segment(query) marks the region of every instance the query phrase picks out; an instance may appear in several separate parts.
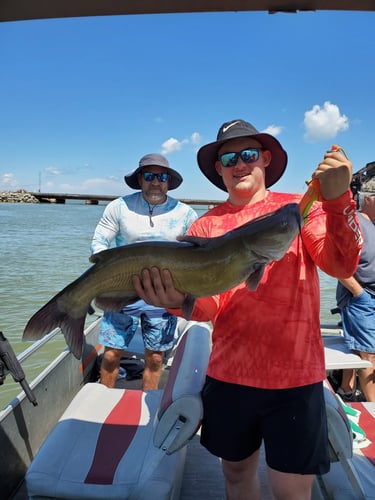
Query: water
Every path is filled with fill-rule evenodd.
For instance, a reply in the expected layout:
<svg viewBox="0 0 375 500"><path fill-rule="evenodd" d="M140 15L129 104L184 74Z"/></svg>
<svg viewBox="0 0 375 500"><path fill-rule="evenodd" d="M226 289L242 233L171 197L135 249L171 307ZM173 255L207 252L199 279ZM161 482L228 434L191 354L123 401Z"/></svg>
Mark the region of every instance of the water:
<svg viewBox="0 0 375 500"><path fill-rule="evenodd" d="M0 303L0 329L11 343L14 350L17 354L25 350L31 343L22 342L23 330L28 320L36 311L65 286L78 277L91 265L88 260L91 240L96 225L104 209L104 204L96 205L86 205L82 202L68 202L64 205L50 204L14 204L0 203L0 288L1 292ZM29 382L44 368L65 343L62 335L45 347L36 358L25 364L24 371ZM335 280L321 273L321 321L325 323L334 322L338 318L331 315L330 309L335 306ZM20 392L17 384L8 376L5 384L0 387L0 409L4 399L10 399ZM193 207L202 212L202 207Z"/></svg>

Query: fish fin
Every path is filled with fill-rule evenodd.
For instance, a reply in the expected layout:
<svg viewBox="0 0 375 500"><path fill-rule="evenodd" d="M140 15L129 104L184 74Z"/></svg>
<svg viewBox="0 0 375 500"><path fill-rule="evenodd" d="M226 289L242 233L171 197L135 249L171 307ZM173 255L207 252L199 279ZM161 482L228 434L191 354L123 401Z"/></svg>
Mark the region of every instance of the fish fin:
<svg viewBox="0 0 375 500"><path fill-rule="evenodd" d="M118 312L122 310L125 306L139 300L139 296L134 294L130 295L125 292L109 292L95 296L95 304L101 309L105 311L109 311Z"/></svg>
<svg viewBox="0 0 375 500"><path fill-rule="evenodd" d="M266 265L264 264L258 264L254 266L255 270L249 275L246 281L247 288L251 291L255 291L257 288L263 276Z"/></svg>
<svg viewBox="0 0 375 500"><path fill-rule="evenodd" d="M190 320L194 307L195 303L195 299L196 300L194 296L190 294L187 294L184 300L181 308L185 319Z"/></svg>
<svg viewBox="0 0 375 500"><path fill-rule="evenodd" d="M78 359L81 359L82 353L84 331L85 315L78 318L74 318L67 313L59 309L57 300L52 299L31 317L24 330L22 339L23 341L34 340L38 340L49 333L59 326L73 355Z"/></svg>
<svg viewBox="0 0 375 500"><path fill-rule="evenodd" d="M76 359L81 359L82 355L83 344L84 334L85 316L78 318L73 318L67 315L66 315L60 326L61 330L64 335L67 344L70 350Z"/></svg>

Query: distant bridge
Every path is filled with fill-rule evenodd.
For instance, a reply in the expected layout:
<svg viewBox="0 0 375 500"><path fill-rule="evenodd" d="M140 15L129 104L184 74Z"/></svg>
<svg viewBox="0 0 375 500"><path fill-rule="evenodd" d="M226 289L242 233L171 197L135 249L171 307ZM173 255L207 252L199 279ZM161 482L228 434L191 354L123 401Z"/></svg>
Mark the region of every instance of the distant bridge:
<svg viewBox="0 0 375 500"><path fill-rule="evenodd" d="M83 200L86 204L91 205L98 205L100 201L109 202L119 197L121 195L101 195L81 194L59 193L37 192L28 192L36 198L42 203L48 203L65 204L66 200ZM223 203L223 200L212 200L190 199L180 199L181 202L191 205L211 207Z"/></svg>

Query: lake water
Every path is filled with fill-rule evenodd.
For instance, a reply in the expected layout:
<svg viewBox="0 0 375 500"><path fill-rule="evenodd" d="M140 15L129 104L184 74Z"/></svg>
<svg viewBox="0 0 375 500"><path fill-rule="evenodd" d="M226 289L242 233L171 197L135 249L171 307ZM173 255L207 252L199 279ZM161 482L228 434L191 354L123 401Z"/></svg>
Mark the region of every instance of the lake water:
<svg viewBox="0 0 375 500"><path fill-rule="evenodd" d="M86 205L82 202L68 202L64 205L50 204L14 204L0 203L0 330L11 343L14 350L17 354L25 350L31 344L22 342L23 330L28 320L36 311L65 286L82 274L90 265L88 260L91 240L96 225L104 209L104 204L94 205ZM331 314L330 309L335 306L335 280L321 273L321 322L330 323L337 321L338 317ZM36 360L24 367L28 382L32 380L36 371L40 371L65 343L63 337L59 337L41 351ZM18 384L14 384L9 375L5 384L0 389L0 409L2 400L12 391L18 393Z"/></svg>

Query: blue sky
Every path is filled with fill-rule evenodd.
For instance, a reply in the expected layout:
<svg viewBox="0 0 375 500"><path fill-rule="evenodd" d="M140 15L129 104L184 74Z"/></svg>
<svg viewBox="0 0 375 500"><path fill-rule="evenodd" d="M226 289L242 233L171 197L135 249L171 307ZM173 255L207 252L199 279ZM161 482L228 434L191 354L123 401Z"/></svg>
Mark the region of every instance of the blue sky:
<svg viewBox="0 0 375 500"><path fill-rule="evenodd" d="M287 150L289 158L287 171L273 189L279 191L304 192L305 183L325 152L334 142L344 147L352 161L356 171L375 159L375 89L374 12L318 12L270 15L264 12L235 13L177 14L64 19L0 23L0 190L20 190L121 195L132 191L123 183L123 176L137 166L140 157L147 153L158 152L166 155L172 167L180 171L185 182L171 194L179 198L226 199L225 193L210 184L197 168L196 153L200 146L215 140L218 128L225 121L243 117L261 130L274 134Z"/></svg>

